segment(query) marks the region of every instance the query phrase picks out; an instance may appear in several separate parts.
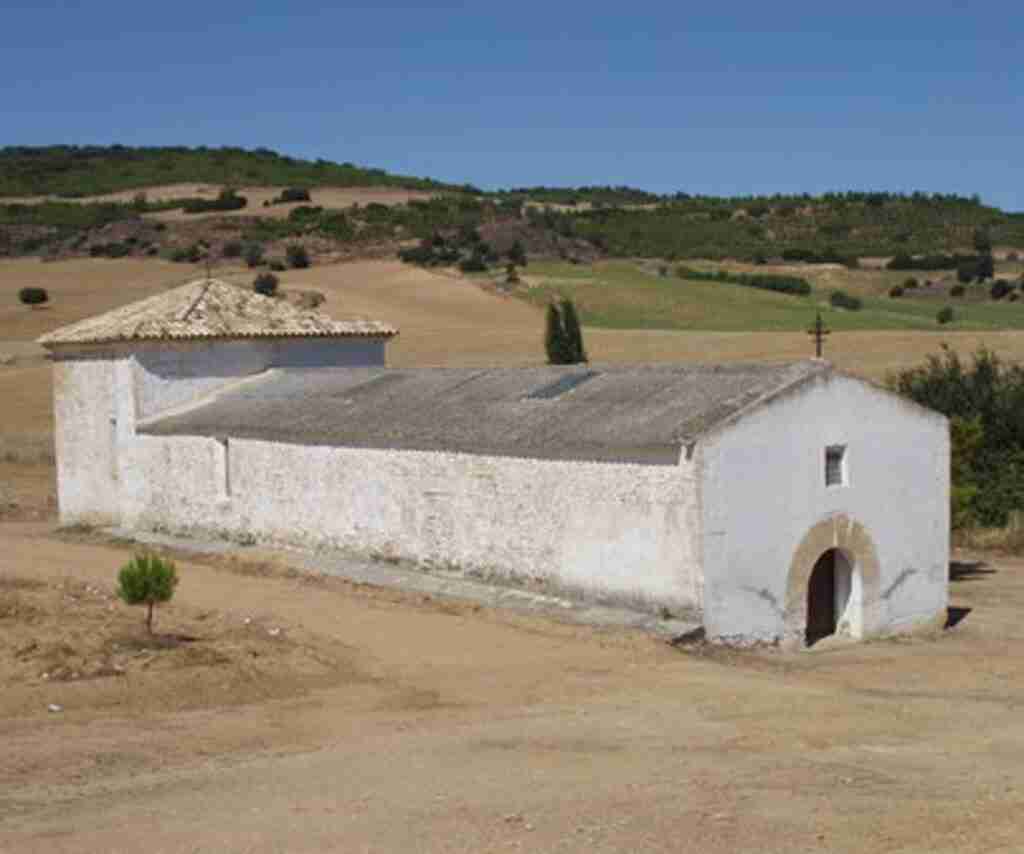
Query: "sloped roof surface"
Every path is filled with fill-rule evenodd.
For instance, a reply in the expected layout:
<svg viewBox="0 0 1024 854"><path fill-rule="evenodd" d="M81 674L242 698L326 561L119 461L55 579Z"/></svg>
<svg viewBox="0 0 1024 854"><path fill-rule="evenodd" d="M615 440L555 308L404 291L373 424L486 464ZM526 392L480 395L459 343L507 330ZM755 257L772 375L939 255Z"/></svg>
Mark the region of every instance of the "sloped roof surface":
<svg viewBox="0 0 1024 854"><path fill-rule="evenodd" d="M830 369L827 363L809 361L782 365L558 367L495 369L439 369L331 368L270 371L266 377L225 392L205 404L141 427L140 432L156 435L194 435L258 439L300 444L469 453L549 459L566 459L676 464L683 446L737 414Z"/></svg>
<svg viewBox="0 0 1024 854"><path fill-rule="evenodd" d="M335 320L320 312L300 309L283 300L266 297L253 291L215 279L197 281L56 330L41 337L38 342L46 346L160 340L291 337L394 336L398 331L387 324L365 320Z"/></svg>

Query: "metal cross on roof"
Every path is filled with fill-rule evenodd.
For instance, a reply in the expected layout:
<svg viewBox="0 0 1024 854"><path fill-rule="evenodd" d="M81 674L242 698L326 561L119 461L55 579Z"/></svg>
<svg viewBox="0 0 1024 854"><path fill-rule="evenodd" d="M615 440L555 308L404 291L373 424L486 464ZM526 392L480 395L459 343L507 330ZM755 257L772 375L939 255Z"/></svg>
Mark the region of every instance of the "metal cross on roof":
<svg viewBox="0 0 1024 854"><path fill-rule="evenodd" d="M814 325L806 331L808 334L814 337L815 343L816 358L822 359L824 339L832 332L824 324L820 311L819 311Z"/></svg>

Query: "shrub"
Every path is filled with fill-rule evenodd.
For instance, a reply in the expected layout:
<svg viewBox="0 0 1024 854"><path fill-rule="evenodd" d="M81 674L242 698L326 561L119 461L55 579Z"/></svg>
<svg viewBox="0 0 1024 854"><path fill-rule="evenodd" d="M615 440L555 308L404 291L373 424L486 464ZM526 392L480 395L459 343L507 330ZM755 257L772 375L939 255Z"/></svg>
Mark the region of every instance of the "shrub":
<svg viewBox="0 0 1024 854"><path fill-rule="evenodd" d="M951 296L956 297L963 297L965 293L965 287L961 284L957 284L952 287L950 291Z"/></svg>
<svg viewBox="0 0 1024 854"><path fill-rule="evenodd" d="M119 242L113 242L101 244L95 244L90 247L89 252L91 257L121 258L130 254L132 250L132 245L129 241Z"/></svg>
<svg viewBox="0 0 1024 854"><path fill-rule="evenodd" d="M892 381L897 390L918 403L938 411L950 418L953 527L962 527L967 520L987 526L1005 525L1011 512L1024 509L1024 406L1024 367L1000 360L998 356L983 348L975 353L972 364L963 360L946 345L939 355L930 356L923 366L900 372Z"/></svg>
<svg viewBox="0 0 1024 854"><path fill-rule="evenodd" d="M863 305L862 299L840 290L832 293L830 297L830 303L833 307L856 311L861 309Z"/></svg>
<svg viewBox="0 0 1024 854"><path fill-rule="evenodd" d="M18 293L18 297L21 303L28 305L40 305L48 302L48 293L45 288L30 286L21 288Z"/></svg>
<svg viewBox="0 0 1024 854"><path fill-rule="evenodd" d="M263 249L258 243L251 243L246 246L244 250L244 255L245 261L248 267L253 268L262 265L264 262Z"/></svg>
<svg viewBox="0 0 1024 854"><path fill-rule="evenodd" d="M945 306L937 314L936 318L938 323L941 325L947 324L953 322L955 316L953 308L949 306Z"/></svg>
<svg viewBox="0 0 1024 854"><path fill-rule="evenodd" d="M155 555L138 554L119 571L118 579L117 596L128 605L147 605L146 625L148 632L152 634L153 609L156 604L166 602L172 598L178 579L174 564Z"/></svg>
<svg viewBox="0 0 1024 854"><path fill-rule="evenodd" d="M811 294L811 285L805 280L798 277L768 274L748 274L738 273L732 274L724 271L714 272L708 272L698 271L685 266L681 266L676 269L676 274L679 278L700 281L720 282L740 285L795 295L804 296Z"/></svg>
<svg viewBox="0 0 1024 854"><path fill-rule="evenodd" d="M960 283L966 284L972 281L978 274L978 263L976 259L964 259L959 262L957 266L957 278Z"/></svg>
<svg viewBox="0 0 1024 854"><path fill-rule="evenodd" d="M903 296L904 292L904 288L898 285L894 285L889 291L889 296L892 298L898 298Z"/></svg>
<svg viewBox="0 0 1024 854"><path fill-rule="evenodd" d="M462 260L458 265L460 270L465 273L479 272L483 272L488 269L484 256L479 253L475 253L469 257Z"/></svg>
<svg viewBox="0 0 1024 854"><path fill-rule="evenodd" d="M286 249L286 258L289 266L296 269L307 268L310 266L310 260L305 247L300 244L289 244Z"/></svg>
<svg viewBox="0 0 1024 854"><path fill-rule="evenodd" d="M527 266L527 258L525 250L522 244L519 240L515 240L512 246L507 253L508 260L512 263L520 267Z"/></svg>
<svg viewBox="0 0 1024 854"><path fill-rule="evenodd" d="M1013 291L1013 286L1007 281L1003 279L999 279L992 283L990 290L990 295L993 300L998 300L1009 294Z"/></svg>
<svg viewBox="0 0 1024 854"><path fill-rule="evenodd" d="M198 244L193 244L188 247L174 249L171 253L170 260L177 263L196 263L202 258L202 253Z"/></svg>
<svg viewBox="0 0 1024 854"><path fill-rule="evenodd" d="M279 284L279 280L277 276L272 273L261 273L255 277L253 284L254 291L265 296L270 297L275 295Z"/></svg>
<svg viewBox="0 0 1024 854"><path fill-rule="evenodd" d="M285 203L308 202L312 200L308 189L296 187L289 187L281 191L278 196L273 199L273 203Z"/></svg>
<svg viewBox="0 0 1024 854"><path fill-rule="evenodd" d="M914 277L909 277L903 282L903 287L907 289L911 289L918 288L919 284L918 280Z"/></svg>
<svg viewBox="0 0 1024 854"><path fill-rule="evenodd" d="M239 241L233 240L225 243L222 250L222 253L225 258L237 258L241 256L243 252L243 244Z"/></svg>
<svg viewBox="0 0 1024 854"><path fill-rule="evenodd" d="M217 198L211 200L199 198L187 199L182 202L182 211L190 214L215 211L227 211L243 209L247 204L247 198L238 195L232 188L226 188L220 192Z"/></svg>
<svg viewBox="0 0 1024 854"><path fill-rule="evenodd" d="M506 284L517 284L521 282L515 264L509 263L506 267Z"/></svg>
<svg viewBox="0 0 1024 854"><path fill-rule="evenodd" d="M269 270L276 272L282 272L287 269L285 264L282 260L278 259L271 259L268 264Z"/></svg>

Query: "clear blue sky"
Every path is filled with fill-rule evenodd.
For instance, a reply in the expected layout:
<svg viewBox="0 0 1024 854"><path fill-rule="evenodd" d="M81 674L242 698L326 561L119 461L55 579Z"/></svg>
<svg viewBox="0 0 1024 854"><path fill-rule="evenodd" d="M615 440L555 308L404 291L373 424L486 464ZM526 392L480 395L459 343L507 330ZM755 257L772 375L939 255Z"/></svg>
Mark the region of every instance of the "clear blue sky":
<svg viewBox="0 0 1024 854"><path fill-rule="evenodd" d="M0 144L103 143L269 147L294 156L321 157L487 187L623 183L658 191L729 194L852 189L924 190L973 194L1008 210L1024 210L1024 84L1020 1L962 2L895 0L837 4L826 2L563 2L327 4L180 0L174 3L0 1L0 69L4 76Z"/></svg>

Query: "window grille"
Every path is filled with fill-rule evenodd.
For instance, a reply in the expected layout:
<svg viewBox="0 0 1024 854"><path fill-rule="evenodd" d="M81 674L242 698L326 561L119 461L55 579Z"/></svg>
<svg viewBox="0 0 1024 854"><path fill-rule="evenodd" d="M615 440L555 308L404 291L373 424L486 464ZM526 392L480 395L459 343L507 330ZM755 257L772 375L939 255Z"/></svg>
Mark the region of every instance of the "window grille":
<svg viewBox="0 0 1024 854"><path fill-rule="evenodd" d="M837 486L842 485L846 482L845 461L845 446L837 445L829 446L825 449L825 482L826 486Z"/></svg>

